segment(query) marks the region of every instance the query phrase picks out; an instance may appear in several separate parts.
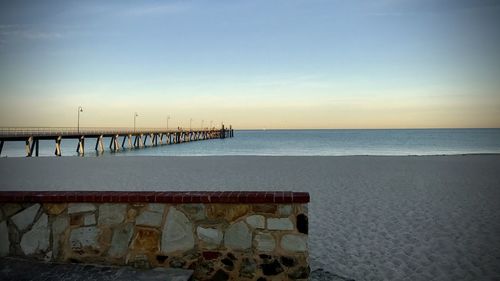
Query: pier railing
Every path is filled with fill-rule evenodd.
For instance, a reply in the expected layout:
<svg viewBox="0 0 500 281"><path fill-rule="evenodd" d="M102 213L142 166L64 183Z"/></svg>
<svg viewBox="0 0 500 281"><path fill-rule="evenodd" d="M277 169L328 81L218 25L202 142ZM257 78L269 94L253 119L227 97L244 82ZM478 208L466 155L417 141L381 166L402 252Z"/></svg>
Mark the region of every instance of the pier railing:
<svg viewBox="0 0 500 281"><path fill-rule="evenodd" d="M71 135L93 135L128 134L135 134L166 133L197 131L197 132L204 131L206 132L220 130L220 128L182 128L178 129L166 128L146 128L116 127L80 127L79 129L76 127L0 127L0 137L16 137L29 136L52 135L64 136Z"/></svg>

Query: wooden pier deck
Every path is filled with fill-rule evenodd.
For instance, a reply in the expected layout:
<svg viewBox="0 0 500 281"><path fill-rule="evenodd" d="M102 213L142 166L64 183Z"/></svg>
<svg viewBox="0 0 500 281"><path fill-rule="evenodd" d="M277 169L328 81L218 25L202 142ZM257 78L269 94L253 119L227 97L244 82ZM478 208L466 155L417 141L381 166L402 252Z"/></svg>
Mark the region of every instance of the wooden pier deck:
<svg viewBox="0 0 500 281"><path fill-rule="evenodd" d="M134 149L149 146L168 145L194 141L229 138L234 136L234 131L231 125L228 129L223 126L220 128L181 129L149 128L97 128L53 127L34 127L0 128L0 155L1 155L4 143L8 141L25 141L26 157L39 156L39 140L54 140L55 144L55 149L54 154L61 157L61 143L63 139L78 139L76 150L80 156L85 154L85 139L95 139L95 150L98 152L104 152L104 138L110 138L109 149L115 152L125 149Z"/></svg>

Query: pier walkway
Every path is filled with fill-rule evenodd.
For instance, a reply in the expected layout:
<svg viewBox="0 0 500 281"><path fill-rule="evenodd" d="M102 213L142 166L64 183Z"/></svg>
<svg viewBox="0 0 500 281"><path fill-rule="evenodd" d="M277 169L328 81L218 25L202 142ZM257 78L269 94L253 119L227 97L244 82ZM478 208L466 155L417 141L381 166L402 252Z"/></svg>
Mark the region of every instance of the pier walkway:
<svg viewBox="0 0 500 281"><path fill-rule="evenodd" d="M85 139L95 139L95 150L98 152L104 152L104 138L110 138L109 149L116 152L122 149L131 149L140 148L148 146L168 145L194 141L229 138L234 136L234 131L231 125L228 129L223 126L219 129L214 128L190 129L179 129L175 130L162 128L100 128L48 127L0 128L0 156L5 142L10 141L25 141L26 157L39 156L39 140L54 140L55 144L55 156L61 156L61 143L62 139L78 139L76 150L80 156L85 154Z"/></svg>

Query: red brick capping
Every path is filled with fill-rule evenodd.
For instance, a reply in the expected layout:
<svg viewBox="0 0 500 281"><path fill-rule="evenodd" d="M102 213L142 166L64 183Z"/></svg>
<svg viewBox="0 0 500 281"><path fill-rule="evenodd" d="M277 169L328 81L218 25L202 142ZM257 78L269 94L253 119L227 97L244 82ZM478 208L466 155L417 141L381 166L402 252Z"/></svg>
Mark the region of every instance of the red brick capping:
<svg viewBox="0 0 500 281"><path fill-rule="evenodd" d="M41 192L27 191L2 191L0 194L0 203L29 202L47 203L66 202L101 202L105 203L112 202L131 202L170 203L176 204L183 203L284 203L308 203L310 200L309 193L305 192L261 192L243 191L205 192L194 192L190 191L184 192L136 192L84 191L45 191Z"/></svg>

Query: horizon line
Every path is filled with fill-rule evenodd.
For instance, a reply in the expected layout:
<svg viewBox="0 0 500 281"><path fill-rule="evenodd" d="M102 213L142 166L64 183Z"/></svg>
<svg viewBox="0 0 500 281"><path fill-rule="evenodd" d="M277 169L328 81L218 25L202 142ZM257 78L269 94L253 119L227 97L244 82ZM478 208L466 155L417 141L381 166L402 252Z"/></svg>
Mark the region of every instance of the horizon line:
<svg viewBox="0 0 500 281"><path fill-rule="evenodd" d="M500 127L413 127L409 127L405 128L403 127L393 128L381 128L383 127L377 128L269 128L271 129L265 128L243 129L238 129L234 127L232 128L236 131L266 131L289 130L432 130L455 129L500 129Z"/></svg>
<svg viewBox="0 0 500 281"><path fill-rule="evenodd" d="M267 131L290 130L432 130L455 129L500 129L500 127L398 127L392 128L388 127L366 128L247 128L239 129L231 124L230 123L225 129L229 129L230 124L231 125L233 130L242 131ZM13 129L18 128L20 129L29 128L77 128L77 126L0 126L0 129ZM133 128L133 126L101 126L103 127L95 126L80 126L80 129L93 128ZM163 128L167 129L166 127L155 127L137 126L136 129L159 129ZM170 130L175 130L177 127L167 128ZM203 129L198 127L193 127L190 129ZM221 129L221 127L212 127L216 129ZM190 127L178 127L185 129ZM207 127L206 129L211 129Z"/></svg>

